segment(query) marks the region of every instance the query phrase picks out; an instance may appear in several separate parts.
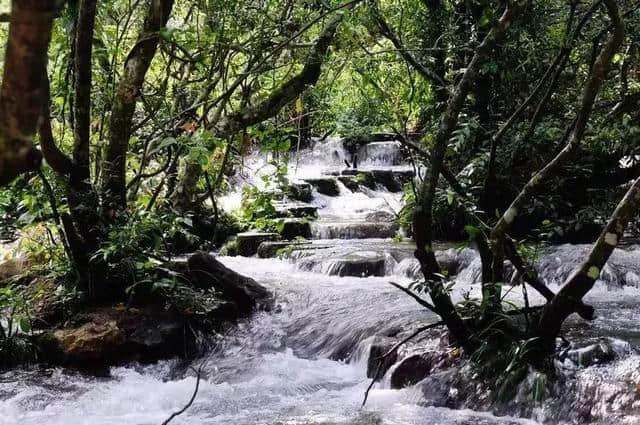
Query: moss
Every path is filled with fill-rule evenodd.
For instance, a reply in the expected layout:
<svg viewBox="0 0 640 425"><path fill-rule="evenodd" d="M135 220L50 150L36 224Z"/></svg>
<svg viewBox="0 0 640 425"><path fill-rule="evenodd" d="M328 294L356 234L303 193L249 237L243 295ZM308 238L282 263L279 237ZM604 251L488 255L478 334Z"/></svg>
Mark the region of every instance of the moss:
<svg viewBox="0 0 640 425"><path fill-rule="evenodd" d="M239 248L237 239L233 238L235 239L233 239L229 241L221 248L220 253L221 256L238 256L239 254Z"/></svg>

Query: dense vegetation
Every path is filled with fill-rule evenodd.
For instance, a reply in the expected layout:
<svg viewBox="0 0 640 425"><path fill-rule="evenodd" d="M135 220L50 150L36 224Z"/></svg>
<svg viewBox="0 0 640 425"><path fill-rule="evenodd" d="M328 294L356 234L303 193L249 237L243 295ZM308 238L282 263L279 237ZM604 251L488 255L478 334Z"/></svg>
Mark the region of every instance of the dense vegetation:
<svg viewBox="0 0 640 425"><path fill-rule="evenodd" d="M376 133L389 133L402 142L421 176L405 188L406 205L398 219L414 241L425 280L414 288L432 299L421 303L441 316L455 343L482 359L510 363L514 352L534 366L545 369L564 321L573 312L589 320L594 309L582 303L621 237L637 230L633 222L640 202L640 35L640 3L634 0L542 1L511 0L504 2L441 0L364 1L211 0L207 1L139 0L44 2L34 0L15 0L5 7L0 35L7 45L0 103L0 216L3 229L18 228L29 237L21 242L34 260L28 274L54 282L53 302L69 314L87 306L125 301L143 303L159 290L167 303L196 303L166 266L176 254L222 245L228 236L244 228L273 226L269 194L247 189L242 213L232 217L219 209L217 199L229 189L229 180L246 154L256 148L268 153L278 167L270 185L282 187L287 152L313 138L339 134L355 145ZM479 251L483 262L483 300L454 306L432 247L435 239L469 239ZM590 255L556 295L547 288L528 266L528 244L563 241L595 243ZM530 286L547 298L547 305L508 311L502 301L505 258L514 265ZM21 287L25 276L7 281L0 294L0 307L9 310L23 332L31 331L29 304L37 304L37 296ZM11 323L0 335L5 340L13 336ZM526 329L518 318L526 314Z"/></svg>

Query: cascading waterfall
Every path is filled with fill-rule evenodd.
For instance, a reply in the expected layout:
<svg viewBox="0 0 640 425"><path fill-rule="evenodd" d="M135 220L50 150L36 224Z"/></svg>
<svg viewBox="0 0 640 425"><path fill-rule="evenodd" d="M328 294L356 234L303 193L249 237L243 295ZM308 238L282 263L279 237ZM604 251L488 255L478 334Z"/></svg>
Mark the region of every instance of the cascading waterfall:
<svg viewBox="0 0 640 425"><path fill-rule="evenodd" d="M454 377L445 373L431 375L423 383L401 390L390 390L388 376L373 388L365 408L359 407L369 382L366 376L369 348L375 335L393 335L431 323L437 319L387 283L390 279L405 285L420 277L411 244L391 240L397 229L383 217L392 217L401 206L401 194L381 186L353 191L339 183L339 196L322 195L315 190L313 203L318 209L318 220L314 224L314 241L283 259L221 257L222 263L261 282L276 294L278 307L272 313L260 312L222 335L212 351L194 363L203 370L199 393L190 409L174 420L174 424L276 425L344 424L363 425L385 424L502 425L546 423L611 423L640 424L640 368L638 320L640 249L633 246L616 251L588 301L596 307L599 317L590 324L570 320L566 337L584 346L598 342L600 336L609 337L614 359L606 364L579 368L574 365L587 353L565 359L563 366L565 386L543 404L536 404L524 385L513 405L499 413L534 417L535 421L480 412L489 405L473 388L453 388ZM196 382L195 374L178 361L164 361L152 366L132 365L112 369L109 378L97 378L62 369L17 370L0 375L0 425L68 425L159 424L188 401ZM353 159L337 138L303 151L290 161L291 180L334 176ZM479 259L472 249L441 243L437 257L457 283L453 297L478 296ZM536 264L539 274L555 290L585 254L589 247L564 245L542 249ZM359 171L411 169L398 158L401 153L396 142L369 144L359 150ZM263 171L266 164L255 156L247 164ZM246 172L243 178L259 180L256 173ZM223 205L232 206L232 194ZM541 301L531 292L532 302Z"/></svg>

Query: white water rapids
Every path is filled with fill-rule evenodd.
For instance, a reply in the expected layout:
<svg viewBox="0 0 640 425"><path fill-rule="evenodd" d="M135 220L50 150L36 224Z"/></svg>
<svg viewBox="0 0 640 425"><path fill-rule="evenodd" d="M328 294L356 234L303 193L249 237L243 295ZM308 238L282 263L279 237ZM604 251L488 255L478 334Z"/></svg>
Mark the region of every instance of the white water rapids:
<svg viewBox="0 0 640 425"><path fill-rule="evenodd" d="M366 407L360 408L369 381L366 377L367 352L373 336L402 328L410 330L434 321L434 317L387 283L391 280L407 285L416 273L407 247L397 246L389 239L366 238L358 241L315 241L330 246L315 256L292 256L291 260L221 257L223 264L258 281L275 293L279 308L270 313L259 313L230 329L215 349L191 365L203 371L196 400L186 412L173 420L172 424L219 425L507 425L563 422L562 405L574 407L575 398L555 398L557 406L541 404L533 415L540 422L510 417L498 417L489 413L429 406L420 384L403 390L391 390L386 379L373 387ZM181 409L191 396L196 384L195 373L176 360L149 366L134 365L112 368L110 378L89 377L63 369L18 370L0 374L0 425L159 425L173 412ZM603 335L631 341L632 351L623 359L612 364L590 367L574 374L575 393L592 397L589 414L601 422L608 417L629 425L640 425L640 403L633 391L640 392L640 357L635 352L640 333L637 329L640 274L640 250L618 251L590 299L601 316L591 324L572 324L571 337L588 339ZM361 224L369 212L396 212L401 195L380 189L353 193L341 185L341 196L332 198L315 193L314 204L320 208L318 226L326 228L339 221L341 227L316 231L319 237L339 233ZM544 253L537 269L553 289L583 256L587 246L561 246ZM333 276L335 258L358 251L384 256L384 277ZM316 176L329 157L333 167L341 167L347 154L333 141L326 146L307 152L309 158L300 160L297 177ZM477 293L478 260L468 251L460 252L456 299L466 292ZM389 143L371 146L361 160L365 167L398 167L397 145ZM226 198L227 207L237 202L237 193Z"/></svg>
<svg viewBox="0 0 640 425"><path fill-rule="evenodd" d="M292 264L277 260L225 258L224 263L253 277L276 292L282 311L274 314L260 313L231 331L220 348L195 364L203 366L203 377L195 403L185 414L175 419L175 424L211 424L240 425L275 424L300 425L323 424L503 424L528 423L523 420L495 418L488 414L418 406L421 391L416 388L398 391L381 388L375 388L365 409L360 408L367 385L365 349L368 337L381 330L431 319L417 305L386 284L386 278L342 278L297 271ZM185 377L175 376L179 366L175 361L166 361L152 366L136 366L113 368L111 378L92 378L59 369L13 372L0 377L0 424L67 425L159 424L188 401L196 382L192 372ZM350 362L329 359L351 350L355 351Z"/></svg>

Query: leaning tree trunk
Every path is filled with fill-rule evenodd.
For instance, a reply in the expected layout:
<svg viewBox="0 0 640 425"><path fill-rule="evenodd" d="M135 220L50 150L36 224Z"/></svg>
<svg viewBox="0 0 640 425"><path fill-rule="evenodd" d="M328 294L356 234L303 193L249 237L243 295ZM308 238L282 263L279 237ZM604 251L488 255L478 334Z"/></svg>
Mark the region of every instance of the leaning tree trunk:
<svg viewBox="0 0 640 425"><path fill-rule="evenodd" d="M538 327L538 334L543 340L546 353L552 353L555 348L555 341L560 332L562 325L568 316L578 311L584 296L592 289L604 266L622 237L627 225L637 214L640 207L640 177L634 182L611 216L607 225L592 248L587 259L582 264L567 280L562 288L550 303L546 306Z"/></svg>
<svg viewBox="0 0 640 425"><path fill-rule="evenodd" d="M142 30L134 46L127 56L123 75L119 83L110 121L109 143L106 148L102 172L101 193L103 205L103 216L109 220L126 208L126 159L136 103L141 92L147 72L156 53L160 37L160 30L165 27L170 15L174 0L151 0Z"/></svg>
<svg viewBox="0 0 640 425"><path fill-rule="evenodd" d="M12 0L9 33L6 50L3 79L0 91L0 185L7 184L21 173L37 169L41 161L41 154L34 146L31 140L36 131L46 96L43 80L48 58L47 54L53 22L57 12L55 1L30 0Z"/></svg>
<svg viewBox="0 0 640 425"><path fill-rule="evenodd" d="M531 178L495 225L491 233L491 245L493 253L493 290L484 299L494 305L499 304L501 288L499 284L503 280L504 242L506 235L518 214L538 191L543 188L546 182L557 173L562 165L577 152L580 146L597 96L611 65L611 60L624 39L624 25L615 0L604 0L608 14L613 24L613 33L598 56L591 70L583 91L581 106L567 144L555 158Z"/></svg>
<svg viewBox="0 0 640 425"><path fill-rule="evenodd" d="M460 345L472 348L469 331L462 321L444 287L440 274L440 269L432 246L433 232L433 208L437 186L444 160L447 144L457 125L459 114L478 74L481 66L487 59L498 42L505 37L506 33L513 21L527 5L527 0L520 0L509 4L500 19L476 49L475 53L460 81L449 99L445 110L442 115L441 122L435 138L431 154L431 166L429 178L423 182L420 188L413 220L414 238L416 245L415 255L420 263L422 272L429 285L429 291L433 302L446 324L453 337Z"/></svg>
<svg viewBox="0 0 640 425"><path fill-rule="evenodd" d="M315 43L302 71L285 82L263 101L255 105L246 107L241 110L226 117L219 122L214 123L216 132L220 138L230 140L239 132L248 127L262 122L274 116L285 106L299 97L307 87L315 85L320 77L324 60L329 48L332 43L339 25L343 19L341 15L329 22L327 26ZM196 184L202 175L203 171L199 163L185 158L176 187L171 195L171 203L178 209L183 211L197 209L198 206L194 205L194 198L196 191Z"/></svg>

